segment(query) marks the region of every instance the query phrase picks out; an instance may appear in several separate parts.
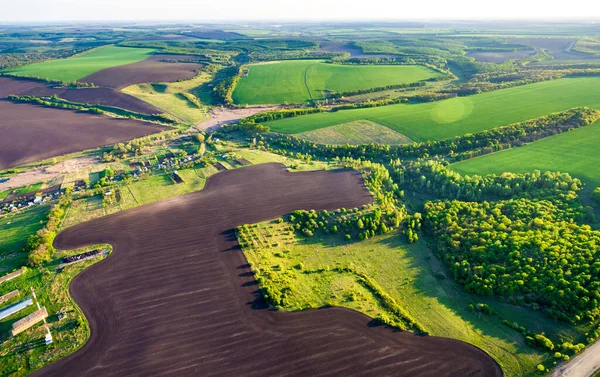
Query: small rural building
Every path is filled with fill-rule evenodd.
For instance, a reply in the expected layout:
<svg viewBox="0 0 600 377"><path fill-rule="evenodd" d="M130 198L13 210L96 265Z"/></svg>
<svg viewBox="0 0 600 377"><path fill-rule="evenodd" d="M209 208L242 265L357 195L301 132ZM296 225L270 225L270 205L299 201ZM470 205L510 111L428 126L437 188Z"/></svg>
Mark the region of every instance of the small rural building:
<svg viewBox="0 0 600 377"><path fill-rule="evenodd" d="M0 320L1 320L10 316L16 313L30 305L34 304L33 303L32 299L27 299L25 300L20 302L16 304L10 306L0 311Z"/></svg>
<svg viewBox="0 0 600 377"><path fill-rule="evenodd" d="M19 290L15 290L13 291L8 293L2 296L0 296L0 303L6 302L7 301L19 295Z"/></svg>
<svg viewBox="0 0 600 377"><path fill-rule="evenodd" d="M25 271L24 269L20 269L20 270L15 271L4 276L0 278L0 284L7 281L11 280L23 274Z"/></svg>
<svg viewBox="0 0 600 377"><path fill-rule="evenodd" d="M42 321L48 317L47 309L43 306L42 308L21 319L14 323L13 323L11 331L12 337L26 330L34 325L39 322Z"/></svg>

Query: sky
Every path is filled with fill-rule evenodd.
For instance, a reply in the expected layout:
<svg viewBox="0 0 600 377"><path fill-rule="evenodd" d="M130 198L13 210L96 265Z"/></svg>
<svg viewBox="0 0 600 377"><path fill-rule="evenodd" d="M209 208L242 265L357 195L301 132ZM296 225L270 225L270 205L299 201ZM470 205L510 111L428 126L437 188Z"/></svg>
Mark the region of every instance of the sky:
<svg viewBox="0 0 600 377"><path fill-rule="evenodd" d="M202 0L0 0L0 22L14 23L31 21L42 22L60 21L159 20L217 21L228 20L260 20L279 21L302 20L384 20L483 19L595 19L600 20L600 0L396 0Z"/></svg>

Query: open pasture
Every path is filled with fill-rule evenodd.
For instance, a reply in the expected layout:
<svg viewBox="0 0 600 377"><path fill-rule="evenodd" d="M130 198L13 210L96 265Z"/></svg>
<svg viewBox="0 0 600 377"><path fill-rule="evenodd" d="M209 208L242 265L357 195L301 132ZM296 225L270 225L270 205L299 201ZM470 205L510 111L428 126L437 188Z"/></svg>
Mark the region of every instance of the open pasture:
<svg viewBox="0 0 600 377"><path fill-rule="evenodd" d="M72 281L71 294L89 321L91 337L79 351L42 369L33 375L54 376L78 376L136 374L171 374L175 365L178 375L234 375L261 376L266 373L275 375L340 374L419 376L502 376L495 361L476 347L451 339L415 336L406 332L394 332L373 323L371 319L357 312L339 308L332 308L295 313L285 313L269 310L259 290L248 263L238 245L232 228L238 225L277 217L298 208L330 209L359 206L372 200L356 171L289 173L281 164L266 164L232 170L211 177L203 191L170 199L98 219L69 228L58 235L54 245L62 249L107 242L113 245L113 252L106 260L87 269Z"/></svg>
<svg viewBox="0 0 600 377"><path fill-rule="evenodd" d="M297 134L298 137L319 144L347 144L362 145L371 143L395 145L412 143L412 140L397 132L387 127L365 120L356 121Z"/></svg>
<svg viewBox="0 0 600 377"><path fill-rule="evenodd" d="M585 106L593 108L600 108L600 77L584 77L582 78L568 78L532 84L475 95L421 104L400 104L366 109L346 110L330 113L322 113L284 119L265 123L272 131L290 134L299 133L362 119L385 125L415 141L440 140L470 133L474 133L493 128L543 116L553 112L563 111L578 106Z"/></svg>
<svg viewBox="0 0 600 377"><path fill-rule="evenodd" d="M328 92L342 92L415 82L438 76L440 73L423 66L345 65L326 63L322 61L306 60L282 61L250 65L247 75L241 78L232 95L234 102L238 104L259 104L300 103L315 99L325 98Z"/></svg>
<svg viewBox="0 0 600 377"><path fill-rule="evenodd" d="M164 127L132 120L119 119L93 114L61 109L48 108L35 105L9 102L3 99L0 103L0 136L0 170L5 169L48 158L126 141L162 131Z"/></svg>
<svg viewBox="0 0 600 377"><path fill-rule="evenodd" d="M578 129L536 141L523 147L513 148L459 162L451 165L453 169L463 174L500 174L505 172L526 173L534 170L547 171L557 171L564 172L596 186L600 186L600 165L596 162L599 156L600 134L600 122L596 122L590 126Z"/></svg>
<svg viewBox="0 0 600 377"><path fill-rule="evenodd" d="M55 60L32 64L12 69L9 69L4 72L16 74L20 76L40 77L48 79L70 82L76 81L97 72L109 68L133 63L149 58L154 50L141 48L132 48L112 46L108 46L100 48L65 59Z"/></svg>

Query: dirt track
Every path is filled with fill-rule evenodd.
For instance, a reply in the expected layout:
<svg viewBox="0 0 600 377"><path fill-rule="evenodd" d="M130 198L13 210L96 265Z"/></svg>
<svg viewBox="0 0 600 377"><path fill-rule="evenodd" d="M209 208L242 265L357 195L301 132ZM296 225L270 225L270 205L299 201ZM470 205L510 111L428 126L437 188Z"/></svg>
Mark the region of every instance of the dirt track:
<svg viewBox="0 0 600 377"><path fill-rule="evenodd" d="M61 109L48 108L31 104L15 103L5 100L0 100L0 169L5 169L48 158L126 141L161 131L166 128L151 124L125 119L118 119L87 113Z"/></svg>
<svg viewBox="0 0 600 377"><path fill-rule="evenodd" d="M179 80L187 80L192 78L197 75L197 71L204 66L201 64L189 62L168 62L165 60L187 60L191 58L190 56L156 54L140 62L108 68L92 74L79 80L81 82L93 83L97 85L117 89L121 89L134 84L154 82L171 82Z"/></svg>
<svg viewBox="0 0 600 377"><path fill-rule="evenodd" d="M81 350L33 374L39 376L263 376L267 375L288 376L394 375L399 376L501 376L501 371L495 361L477 348L455 340L432 337L420 337L375 326L369 318L357 312L339 308L322 309L296 313L286 313L269 310L258 291L257 284L231 230L236 225L273 218L300 208L330 209L359 206L372 200L358 173L349 171L290 173L281 164L264 164L224 172L210 178L203 191L155 203L81 224L65 230L56 238L55 246L62 249L109 242L115 250L107 259L86 270L74 279L69 291L90 321L91 337Z"/></svg>

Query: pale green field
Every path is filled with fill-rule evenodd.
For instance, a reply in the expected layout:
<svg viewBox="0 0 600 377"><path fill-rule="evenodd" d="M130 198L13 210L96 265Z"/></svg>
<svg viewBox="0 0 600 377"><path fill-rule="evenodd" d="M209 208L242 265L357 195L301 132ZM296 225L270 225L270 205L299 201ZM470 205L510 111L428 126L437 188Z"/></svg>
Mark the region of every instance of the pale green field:
<svg viewBox="0 0 600 377"><path fill-rule="evenodd" d="M503 324L502 320L515 321L533 331L542 332L555 339L561 335L568 339L582 336L581 332L567 324L550 320L541 313L502 303L495 299L468 294L446 276L446 268L427 247L424 241L409 245L404 241L405 237L395 232L360 242L346 242L337 237L316 236L308 239L297 235L286 222L271 221L262 223L243 231L245 240L252 240L243 249L248 260L263 278L269 278L275 285L292 287L286 294L286 310L293 311L329 305L343 306L360 311L375 318L384 310L373 295L360 284L352 273L330 271L337 266L351 266L356 271L371 277L432 335L454 338L476 345L488 353L498 361L507 377L530 375L546 355L528 346L521 334ZM488 315L468 309L470 303L486 303L496 310L499 315ZM322 273L303 273L323 269Z"/></svg>
<svg viewBox="0 0 600 377"><path fill-rule="evenodd" d="M422 104L402 104L363 109L347 110L330 113L322 113L283 119L265 123L272 131L290 134L294 134L364 119L389 127L417 142L432 140L440 140L477 132L534 118L580 106L600 108L600 77L584 77L582 78L568 78L532 84L470 96Z"/></svg>
<svg viewBox="0 0 600 377"><path fill-rule="evenodd" d="M138 98L162 110L186 123L197 123L208 119L208 112L203 106L199 107L186 96L194 96L190 92L210 79L210 76L206 74L201 74L192 79L178 82L153 84L149 83L137 84L122 89L122 92Z"/></svg>
<svg viewBox="0 0 600 377"><path fill-rule="evenodd" d="M232 95L234 102L238 104L261 104L300 103L315 99L322 99L328 91L335 92L344 92L420 81L441 75L440 73L423 66L377 65L350 65L330 64L322 61L306 60L291 60L250 65L248 74L241 78Z"/></svg>
<svg viewBox="0 0 600 377"><path fill-rule="evenodd" d="M301 133L296 137L320 144L345 144L362 145L371 143L396 145L413 143L412 140L397 132L389 128L370 121L362 120L352 122Z"/></svg>
<svg viewBox="0 0 600 377"><path fill-rule="evenodd" d="M131 48L112 46L108 46L93 50L87 53L83 53L73 57L65 59L54 60L27 65L20 67L1 71L22 76L39 77L66 82L72 82L78 80L98 71L108 68L137 62L147 58L155 51L151 49L139 48Z"/></svg>
<svg viewBox="0 0 600 377"><path fill-rule="evenodd" d="M600 165L597 160L600 155L600 121L589 126L539 140L522 147L513 148L459 162L451 165L452 169L464 174L475 174L482 175L494 173L499 174L505 172L526 173L536 169L542 171L555 171L566 172L580 179L600 187Z"/></svg>

